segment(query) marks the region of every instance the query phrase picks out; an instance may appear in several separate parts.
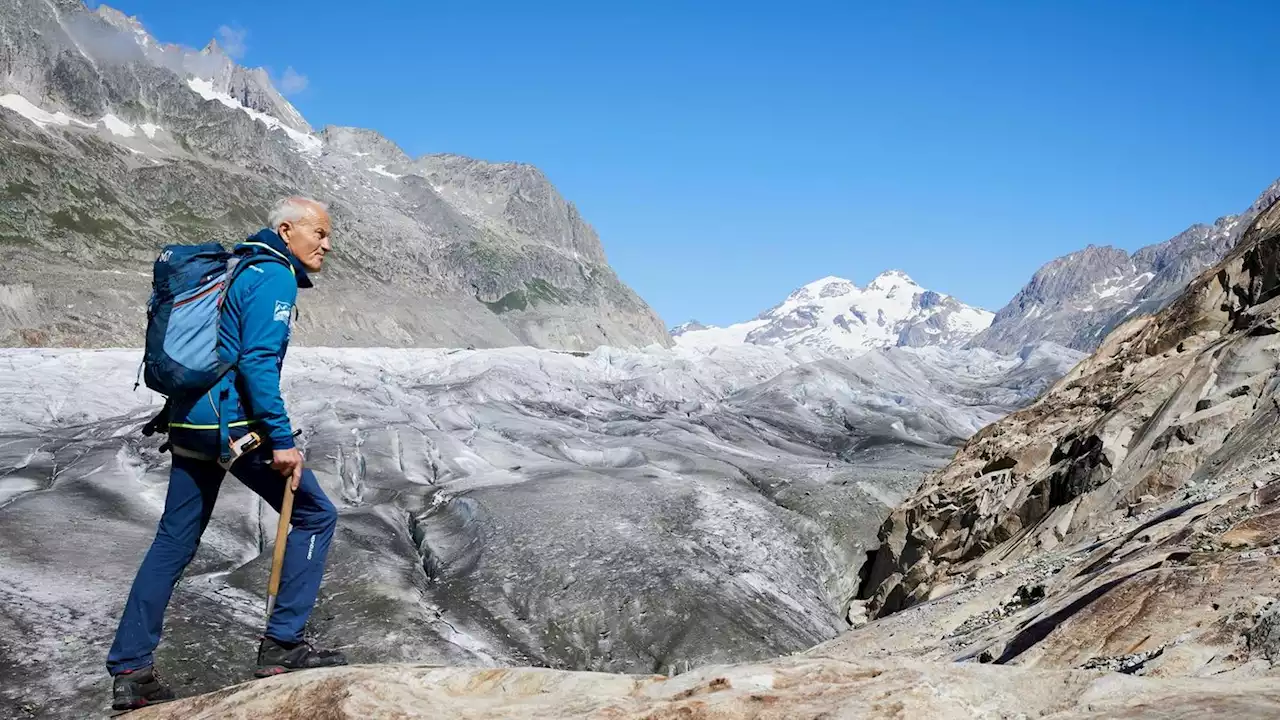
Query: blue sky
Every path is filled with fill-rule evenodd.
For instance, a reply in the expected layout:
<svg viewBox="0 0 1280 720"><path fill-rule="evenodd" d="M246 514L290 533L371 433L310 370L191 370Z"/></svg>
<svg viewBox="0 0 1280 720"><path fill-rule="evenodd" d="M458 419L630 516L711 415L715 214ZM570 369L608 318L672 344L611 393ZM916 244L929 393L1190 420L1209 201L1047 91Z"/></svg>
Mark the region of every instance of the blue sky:
<svg viewBox="0 0 1280 720"><path fill-rule="evenodd" d="M537 164L598 230L613 267L672 325L692 317L717 325L748 319L814 278L838 274L863 285L885 268L902 268L923 285L994 310L1003 305L1043 262L1093 243L1135 249L1244 208L1280 173L1275 69L1280 52L1280 3L1155 0L796 2L444 2L222 1L118 0L117 8L140 17L158 39L199 47L220 32L242 42L243 64L269 67L278 78L292 66L293 101L313 125L338 124L376 128L412 154L447 152Z"/></svg>

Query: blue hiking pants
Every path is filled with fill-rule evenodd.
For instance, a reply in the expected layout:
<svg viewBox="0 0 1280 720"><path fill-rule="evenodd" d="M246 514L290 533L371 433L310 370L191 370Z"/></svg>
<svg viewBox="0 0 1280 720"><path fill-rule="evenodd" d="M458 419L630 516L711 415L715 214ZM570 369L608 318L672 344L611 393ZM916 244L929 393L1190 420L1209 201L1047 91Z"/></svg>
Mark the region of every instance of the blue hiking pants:
<svg viewBox="0 0 1280 720"><path fill-rule="evenodd" d="M107 670L112 674L149 667L161 637L164 615L175 584L194 555L212 512L225 471L215 462L174 455L165 505L154 539L136 575L107 660ZM289 644L301 640L304 626L316 601L329 547L337 523L337 511L310 470L305 468L295 494L277 601L266 629L266 636ZM240 458L231 468L231 473L279 512L287 479L270 466L271 450L265 446Z"/></svg>

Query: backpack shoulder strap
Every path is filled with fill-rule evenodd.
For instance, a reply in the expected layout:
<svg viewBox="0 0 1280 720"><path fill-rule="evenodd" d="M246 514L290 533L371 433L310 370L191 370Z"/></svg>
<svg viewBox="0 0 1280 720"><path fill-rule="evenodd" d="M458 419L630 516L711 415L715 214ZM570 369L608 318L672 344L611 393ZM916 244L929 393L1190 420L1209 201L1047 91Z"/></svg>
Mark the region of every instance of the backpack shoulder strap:
<svg viewBox="0 0 1280 720"><path fill-rule="evenodd" d="M249 254L234 254L227 260L227 274L222 290L222 301L226 297L231 285L240 274L250 266L266 262L273 262L282 264L289 269L292 275L296 276L296 271L289 260L273 248L261 243L249 242L243 244L257 246L270 252L256 252Z"/></svg>

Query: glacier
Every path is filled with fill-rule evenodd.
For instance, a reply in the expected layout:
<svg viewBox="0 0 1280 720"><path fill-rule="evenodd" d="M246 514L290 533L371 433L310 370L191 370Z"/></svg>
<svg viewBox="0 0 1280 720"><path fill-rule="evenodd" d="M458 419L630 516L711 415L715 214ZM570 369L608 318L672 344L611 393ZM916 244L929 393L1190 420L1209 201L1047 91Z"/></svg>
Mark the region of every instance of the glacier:
<svg viewBox="0 0 1280 720"><path fill-rule="evenodd" d="M1073 356L1045 347L1006 359L981 351L900 348L853 357L811 357L779 348L747 345L699 351L682 348L561 352L523 347L487 350L295 348L284 365L283 389L309 465L340 510L339 528L321 597L307 632L319 643L343 648L354 662L406 661L468 665L523 664L608 671L673 673L704 664L767 658L811 647L848 627L846 616L879 524L928 470L946 463L959 436L1022 404L1067 370ZM5 349L0 356L0 664L24 698L65 718L93 715L108 692L102 663L130 583L163 507L168 465L157 438L138 433L162 400L145 388L134 389L139 350ZM158 660L191 693L245 681L259 629L276 515L245 488L229 477L195 559L175 591Z"/></svg>

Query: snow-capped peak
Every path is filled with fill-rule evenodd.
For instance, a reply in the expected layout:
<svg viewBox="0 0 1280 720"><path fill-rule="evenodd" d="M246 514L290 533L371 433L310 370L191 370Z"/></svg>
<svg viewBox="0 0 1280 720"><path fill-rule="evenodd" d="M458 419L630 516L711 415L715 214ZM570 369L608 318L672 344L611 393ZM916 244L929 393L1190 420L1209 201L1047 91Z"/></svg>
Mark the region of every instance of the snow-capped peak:
<svg viewBox="0 0 1280 720"><path fill-rule="evenodd" d="M919 289L922 287L903 271L894 269L886 271L877 276L868 286L868 290L878 290L884 292L889 292L898 288L906 288Z"/></svg>
<svg viewBox="0 0 1280 720"><path fill-rule="evenodd" d="M709 327L696 320L690 320L670 329L669 334L674 337L689 332L705 330Z"/></svg>
<svg viewBox="0 0 1280 720"><path fill-rule="evenodd" d="M846 295L859 289L853 282L846 279L833 276L827 276L803 286L792 292L785 302L801 302L824 297L836 297Z"/></svg>
<svg viewBox="0 0 1280 720"><path fill-rule="evenodd" d="M988 311L967 306L951 297L923 289L902 270L892 270L879 274L864 290L846 278L827 276L798 288L781 303L751 321L722 328L681 327L675 336L677 345L699 347L744 343L790 347L801 346L843 354L856 354L879 348L902 345L919 346L958 346L991 324L994 315Z"/></svg>

